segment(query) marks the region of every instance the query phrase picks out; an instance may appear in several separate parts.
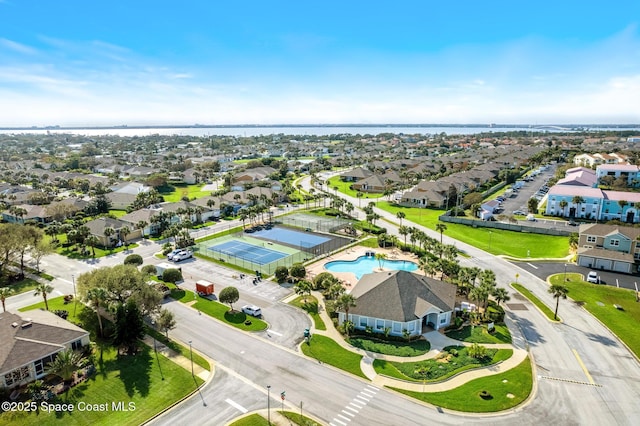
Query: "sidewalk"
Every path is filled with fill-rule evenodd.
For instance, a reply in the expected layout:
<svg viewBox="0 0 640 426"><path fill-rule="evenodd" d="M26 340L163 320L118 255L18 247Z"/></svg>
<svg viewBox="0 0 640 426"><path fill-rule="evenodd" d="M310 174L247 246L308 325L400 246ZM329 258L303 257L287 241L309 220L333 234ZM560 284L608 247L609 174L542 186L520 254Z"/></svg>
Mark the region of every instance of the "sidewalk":
<svg viewBox="0 0 640 426"><path fill-rule="evenodd" d="M150 347L155 349L175 363L189 371L193 368L194 374L206 382L214 371L208 371L196 364L192 364L191 360L169 348L161 342L146 334L142 341Z"/></svg>
<svg viewBox="0 0 640 426"><path fill-rule="evenodd" d="M323 298L319 292L312 292L313 297L317 297L319 314L327 326L327 330L320 330L312 329L312 333L329 337L345 349L363 356L360 366L364 374L377 386L384 386L419 392L439 392L454 389L474 379L502 373L516 367L529 355L522 342L524 342L517 327L508 327L512 332L513 344L482 344L488 348L505 349L513 349L513 355L508 359L497 364L464 372L442 382L425 384L414 382L405 381L377 374L373 366L373 360L378 359L396 362L413 362L436 358L446 346L469 346L473 344L452 339L437 331L432 331L423 335L431 343L431 349L425 354L414 357L404 357L387 355L365 351L350 345L346 342L341 334L337 331L322 302ZM505 315L505 322L512 322L509 317Z"/></svg>

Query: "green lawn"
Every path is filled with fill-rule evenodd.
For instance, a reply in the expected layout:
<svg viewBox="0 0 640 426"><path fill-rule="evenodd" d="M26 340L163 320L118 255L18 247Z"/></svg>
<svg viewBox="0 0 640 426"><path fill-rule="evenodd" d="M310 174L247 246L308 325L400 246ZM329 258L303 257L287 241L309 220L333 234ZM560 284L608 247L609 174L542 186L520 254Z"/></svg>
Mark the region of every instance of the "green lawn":
<svg viewBox="0 0 640 426"><path fill-rule="evenodd" d="M91 247L87 247L89 254L87 255L81 255L77 245L65 247L62 244L66 242L66 234L58 234L58 240L60 245L56 248L56 252L59 254L72 259L89 259L94 258L92 255L92 251ZM130 243L127 248L125 246L110 248L106 248L95 247L95 258L98 258L117 253L127 250L131 250L139 246L135 243Z"/></svg>
<svg viewBox="0 0 640 426"><path fill-rule="evenodd" d="M254 413L237 420L229 424L229 426L269 426L270 424L267 419L261 416L260 414Z"/></svg>
<svg viewBox="0 0 640 426"><path fill-rule="evenodd" d="M107 348L96 354L96 373L87 381L72 388L68 393L59 395L56 402L61 403L73 403L76 409L72 412L54 412L48 413L41 411L34 413L21 412L5 413L0 416L0 424L13 424L22 426L61 423L67 425L135 425L142 424L148 419L195 390L203 381L197 377L193 377L190 372L179 366L160 354L155 354L152 348L142 345L141 351L133 356L118 356L114 348ZM80 411L80 404L107 404L108 415L103 411ZM114 410L111 402L122 402L130 411Z"/></svg>
<svg viewBox="0 0 640 426"><path fill-rule="evenodd" d="M552 310L539 299L532 293L530 291L520 284L512 283L511 286L521 293L535 305L552 321L560 321L560 317L558 314L558 320L554 319L554 311Z"/></svg>
<svg viewBox="0 0 640 426"><path fill-rule="evenodd" d="M304 296L301 296L288 303L299 308L307 312L313 320L314 322L315 329L320 330L326 330L326 326L323 321L318 312L318 302L316 298L312 296L306 296L306 303L304 303Z"/></svg>
<svg viewBox="0 0 640 426"><path fill-rule="evenodd" d="M327 337L319 335L313 335L309 344L303 342L301 347L304 354L320 361L361 377L368 379L360 369L360 363L362 356L343 348L333 340Z"/></svg>
<svg viewBox="0 0 640 426"><path fill-rule="evenodd" d="M334 176L327 181L326 184L327 191L332 194L335 194L335 187L338 187L338 192L343 193L352 197L357 197L357 191L349 188L354 182L342 182L338 176ZM376 200L381 197L383 197L383 193L364 193L363 191L361 199L358 203L362 207L366 206L372 199Z"/></svg>
<svg viewBox="0 0 640 426"><path fill-rule="evenodd" d="M193 362L208 371L210 371L211 365L201 356L195 352L191 353L188 347L186 347L166 337L166 335L160 332L149 327L147 327L147 334L154 338L169 348L187 358L193 357Z"/></svg>
<svg viewBox="0 0 640 426"><path fill-rule="evenodd" d="M346 340L354 347L368 351L389 355L407 357L419 356L427 353L430 349L430 344L426 339L415 340L410 342L402 341L386 341L370 337L362 336L353 336Z"/></svg>
<svg viewBox="0 0 640 426"><path fill-rule="evenodd" d="M57 310L65 310L69 312L68 321L75 323L81 322L82 314L84 309L91 310L79 301L77 299L66 304L63 296L48 299L49 312L53 312ZM23 312L36 309L45 309L45 305L42 296L34 296L33 300L35 303L26 307L20 308L19 311Z"/></svg>
<svg viewBox="0 0 640 426"><path fill-rule="evenodd" d="M495 331L491 333L488 332L486 325L476 326L466 326L459 330L454 330L446 332L446 336L458 340L471 343L511 343L512 341L511 335L507 327L503 324L494 324Z"/></svg>
<svg viewBox="0 0 640 426"><path fill-rule="evenodd" d="M430 393L425 393L394 389L397 391L430 404L447 409L465 412L479 413L484 412L496 412L510 409L522 403L530 394L532 387L532 372L529 357L518 366L506 372L473 380L464 385L449 391ZM484 399L479 396L480 392L487 390L492 397L488 399ZM507 395L513 395L512 399Z"/></svg>
<svg viewBox="0 0 640 426"><path fill-rule="evenodd" d="M173 283L164 282L162 283L171 289L171 298L172 298L183 303L187 303L196 300L196 293L190 290L186 290L181 288Z"/></svg>
<svg viewBox="0 0 640 426"><path fill-rule="evenodd" d="M295 412L287 411L277 411L296 425L305 426L319 426L321 425L310 418Z"/></svg>
<svg viewBox="0 0 640 426"><path fill-rule="evenodd" d="M496 255L505 255L517 258L565 258L569 253L568 237L563 237L485 228L475 228L461 224L447 223L444 235L451 237ZM434 230L439 216L443 214L444 210L424 209L403 207L384 201L378 202L378 207L395 215L399 211L403 211L406 216L403 225L409 221L417 223Z"/></svg>
<svg viewBox="0 0 640 426"><path fill-rule="evenodd" d="M119 218L127 214L128 212L125 210L109 210L109 214L115 216L113 217Z"/></svg>
<svg viewBox="0 0 640 426"><path fill-rule="evenodd" d="M551 284L564 284L569 290L567 296L578 303L583 304L584 308L601 321L629 347L636 356L640 357L640 334L637 329L640 322L640 303L636 302L635 291L604 285L591 284L582 280L582 274L567 274L568 281L563 283L564 274L558 274L550 277ZM623 310L616 309L613 304L621 306ZM562 304L567 301L560 301L560 309L562 309Z"/></svg>
<svg viewBox="0 0 640 426"><path fill-rule="evenodd" d="M191 306L199 311L244 331L260 331L267 328L267 323L261 319L246 315L246 314L240 311L235 311L231 312L229 306L223 304L215 301L199 298L199 301ZM250 321L250 324L245 324L246 321Z"/></svg>
<svg viewBox="0 0 640 426"><path fill-rule="evenodd" d="M35 279L27 278L23 279L23 280L7 284L3 282L0 287L7 287L12 289L13 291L12 295L15 295L31 291L40 284Z"/></svg>
<svg viewBox="0 0 640 426"><path fill-rule="evenodd" d="M438 358L414 362L394 362L377 359L374 361L373 365L377 373L404 380L411 381L422 382L423 376L418 372L420 368L426 368L426 382L438 382L446 379L464 371L477 368L492 365L509 358L513 355L513 350L509 349L487 349L488 356L480 360L467 355L468 351L466 347L461 346L453 348L445 348L450 353L442 352ZM453 356L452 353L457 353L457 356Z"/></svg>
<svg viewBox="0 0 640 426"><path fill-rule="evenodd" d="M170 202L175 202L179 201L184 197L188 197L191 201L195 198L201 198L210 196L212 191L203 191L202 188L206 184L194 184L190 185L184 184L173 184L158 188L161 196L163 196L165 201Z"/></svg>

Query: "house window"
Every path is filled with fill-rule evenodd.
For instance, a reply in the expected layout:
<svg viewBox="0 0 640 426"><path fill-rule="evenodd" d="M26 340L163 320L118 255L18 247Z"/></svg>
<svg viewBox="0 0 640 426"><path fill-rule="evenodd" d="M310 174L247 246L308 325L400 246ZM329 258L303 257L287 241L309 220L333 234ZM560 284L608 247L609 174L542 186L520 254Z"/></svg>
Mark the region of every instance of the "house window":
<svg viewBox="0 0 640 426"><path fill-rule="evenodd" d="M376 319L376 329L379 330L383 330L384 328L384 320L382 320L378 319L377 321Z"/></svg>
<svg viewBox="0 0 640 426"><path fill-rule="evenodd" d="M441 316L440 320L440 324L445 324L447 320L447 318L444 314L443 316Z"/></svg>
<svg viewBox="0 0 640 426"><path fill-rule="evenodd" d="M5 380L6 386L11 386L15 384L19 384L23 380L30 376L28 367L24 366L12 371L4 376Z"/></svg>
<svg viewBox="0 0 640 426"><path fill-rule="evenodd" d="M78 350L82 348L82 344L81 340L78 340L71 343L71 348L74 350Z"/></svg>
<svg viewBox="0 0 640 426"><path fill-rule="evenodd" d="M55 357L55 355L50 355L39 360L34 363L35 370L36 374L36 376L39 376L43 374L49 363L53 361Z"/></svg>
<svg viewBox="0 0 640 426"><path fill-rule="evenodd" d="M587 236L587 242L590 243L596 243L596 239L597 240L595 236Z"/></svg>
<svg viewBox="0 0 640 426"><path fill-rule="evenodd" d="M393 332L397 333L401 332L401 323L395 322L393 324ZM640 256L640 253L638 253L639 254Z"/></svg>
<svg viewBox="0 0 640 426"><path fill-rule="evenodd" d="M634 259L636 260L640 260L640 251L636 251L634 254Z"/></svg>
<svg viewBox="0 0 640 426"><path fill-rule="evenodd" d="M611 239L610 242L610 246L615 246L615 247L619 246L619 240L615 239Z"/></svg>
<svg viewBox="0 0 640 426"><path fill-rule="evenodd" d="M367 325L367 318L365 317L360 317L360 327L366 327Z"/></svg>

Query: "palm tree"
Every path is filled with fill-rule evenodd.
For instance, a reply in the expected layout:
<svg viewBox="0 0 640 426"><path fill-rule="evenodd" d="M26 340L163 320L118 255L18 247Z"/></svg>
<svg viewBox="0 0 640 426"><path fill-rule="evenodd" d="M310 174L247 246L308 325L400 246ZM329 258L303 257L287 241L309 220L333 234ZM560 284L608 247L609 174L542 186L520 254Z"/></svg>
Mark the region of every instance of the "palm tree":
<svg viewBox="0 0 640 426"><path fill-rule="evenodd" d="M553 295L554 298L556 298L556 306L554 314L554 320L557 320L557 315L559 304L560 298L566 299L569 291L567 287L562 285L556 284L552 284L548 290L549 293Z"/></svg>
<svg viewBox="0 0 640 426"><path fill-rule="evenodd" d="M404 237L404 244L406 247L407 243L407 236L409 233L409 227L402 225L398 228L398 230L399 234Z"/></svg>
<svg viewBox="0 0 640 426"><path fill-rule="evenodd" d="M0 289L0 301L2 305L3 309L3 312L6 312L5 302L8 297L13 293L13 289L12 289L8 287L3 287L1 288Z"/></svg>
<svg viewBox="0 0 640 426"><path fill-rule="evenodd" d="M141 230L141 234L143 238L144 236L144 229L148 226L148 222L144 220L141 220L136 223L136 228Z"/></svg>
<svg viewBox="0 0 640 426"><path fill-rule="evenodd" d="M566 216L566 212L565 210L568 205L568 202L564 199L559 202L559 206L562 210L562 216Z"/></svg>
<svg viewBox="0 0 640 426"><path fill-rule="evenodd" d="M79 353L69 349L59 352L54 360L47 365L47 374L53 374L59 377L66 383L70 382L76 370L83 367L86 361L86 359Z"/></svg>
<svg viewBox="0 0 640 426"><path fill-rule="evenodd" d="M126 247L128 247L129 243L127 239L127 236L132 233L131 232L130 228L127 226L125 226L120 229L120 235L124 241Z"/></svg>
<svg viewBox="0 0 640 426"><path fill-rule="evenodd" d="M336 301L335 306L336 310L343 310L345 313L345 323L349 321L349 309L352 307L356 307L356 299L350 294L344 292ZM348 337L348 329L345 325L345 330Z"/></svg>
<svg viewBox="0 0 640 426"><path fill-rule="evenodd" d="M574 196L572 199L572 204L573 202L576 206L576 210L574 214L574 217L578 217L577 216L579 212L579 206L585 201L583 197L579 196Z"/></svg>
<svg viewBox="0 0 640 426"><path fill-rule="evenodd" d="M447 228L446 224L442 223L437 223L435 227L435 230L440 233L441 238L440 239L440 243L443 244L443 233Z"/></svg>
<svg viewBox="0 0 640 426"><path fill-rule="evenodd" d="M307 304L307 296L310 295L313 285L310 281L304 279L297 282L294 287L295 293L304 297L303 302L303 303Z"/></svg>
<svg viewBox="0 0 640 426"><path fill-rule="evenodd" d="M106 227L103 232L105 237L106 242L106 246L109 247L111 246L111 236L115 234L115 229L111 227Z"/></svg>
<svg viewBox="0 0 640 426"><path fill-rule="evenodd" d="M376 253L375 255L375 259L378 261L379 265L379 269L382 270L382 266L387 257L388 256L384 253Z"/></svg>
<svg viewBox="0 0 640 426"><path fill-rule="evenodd" d="M34 296L37 296L42 295L45 305L45 307L47 311L49 310L48 305L47 295L53 291L54 290L53 286L50 285L45 283L40 283L35 287L34 292Z"/></svg>
<svg viewBox="0 0 640 426"><path fill-rule="evenodd" d="M396 215L396 216L400 221L400 227L402 227L402 221L406 216L406 214L402 211L398 211Z"/></svg>
<svg viewBox="0 0 640 426"><path fill-rule="evenodd" d="M619 205L621 210L620 211L620 218L622 219L625 206L626 206L630 203L629 202L623 199L618 201L618 205Z"/></svg>
<svg viewBox="0 0 640 426"><path fill-rule="evenodd" d="M98 287L93 287L88 291L86 295L86 299L89 303L91 305L95 307L96 312L98 320L100 332L100 336L103 336L103 325L101 319L100 309L101 305L105 303L107 299L107 292L104 288Z"/></svg>
<svg viewBox="0 0 640 426"><path fill-rule="evenodd" d="M502 301L506 302L510 300L510 296L508 295L508 291L504 288L496 288L492 294L496 301L497 301L498 307Z"/></svg>

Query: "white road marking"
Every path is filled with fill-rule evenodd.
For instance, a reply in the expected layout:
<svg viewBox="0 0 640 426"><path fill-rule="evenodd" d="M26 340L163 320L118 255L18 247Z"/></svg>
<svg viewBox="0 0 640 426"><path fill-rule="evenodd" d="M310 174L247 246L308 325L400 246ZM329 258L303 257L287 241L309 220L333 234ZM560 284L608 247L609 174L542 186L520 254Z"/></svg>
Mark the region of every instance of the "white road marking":
<svg viewBox="0 0 640 426"><path fill-rule="evenodd" d="M278 336L282 336L282 334L280 333L269 329L268 332L269 333L274 334Z"/></svg>
<svg viewBox="0 0 640 426"><path fill-rule="evenodd" d="M347 417L340 414L337 415L337 416L350 422L352 420L348 418Z"/></svg>
<svg viewBox="0 0 640 426"><path fill-rule="evenodd" d="M225 402L242 412L243 414L248 412L248 410L230 399L226 399Z"/></svg>
<svg viewBox="0 0 640 426"><path fill-rule="evenodd" d="M346 426L346 423L334 418L333 421L334 421Z"/></svg>
<svg viewBox="0 0 640 426"><path fill-rule="evenodd" d="M361 405L355 404L353 401L348 404L351 405L352 405L360 409L361 409L365 406L363 405Z"/></svg>
<svg viewBox="0 0 640 426"><path fill-rule="evenodd" d="M355 399L354 400L365 405L369 402L368 401L361 397L357 396L353 398Z"/></svg>
<svg viewBox="0 0 640 426"><path fill-rule="evenodd" d="M373 386L369 385L367 385L367 388L369 388L375 391L375 392L379 391L379 389Z"/></svg>
<svg viewBox="0 0 640 426"><path fill-rule="evenodd" d="M375 396L375 393L370 391L366 389L364 389L364 390L360 392L363 393L368 396L371 397Z"/></svg>
<svg viewBox="0 0 640 426"><path fill-rule="evenodd" d="M527 263L527 265L528 265L535 269L537 269L539 268L530 263Z"/></svg>
<svg viewBox="0 0 640 426"><path fill-rule="evenodd" d="M348 412L344 410L341 410L341 412L348 415L352 417L355 417L355 414Z"/></svg>
<svg viewBox="0 0 640 426"><path fill-rule="evenodd" d="M359 413L359 410L357 410L348 406L345 406L345 410L346 409L356 412L354 413Z"/></svg>
<svg viewBox="0 0 640 426"><path fill-rule="evenodd" d="M369 395L363 394L367 396L359 396L364 393L362 392L360 392L360 393L357 397L364 399L368 402L372 399L371 398Z"/></svg>

